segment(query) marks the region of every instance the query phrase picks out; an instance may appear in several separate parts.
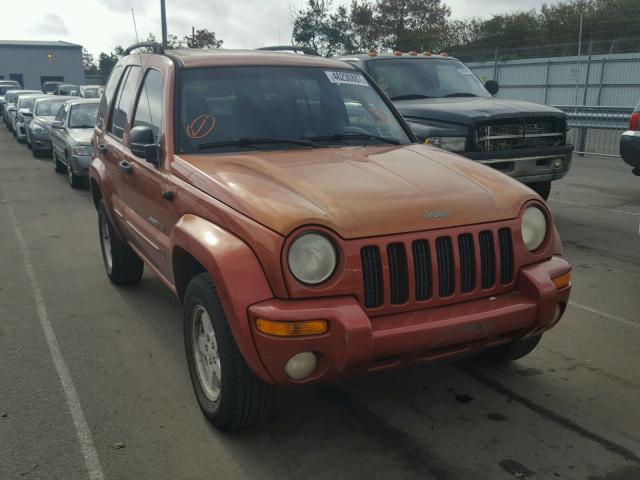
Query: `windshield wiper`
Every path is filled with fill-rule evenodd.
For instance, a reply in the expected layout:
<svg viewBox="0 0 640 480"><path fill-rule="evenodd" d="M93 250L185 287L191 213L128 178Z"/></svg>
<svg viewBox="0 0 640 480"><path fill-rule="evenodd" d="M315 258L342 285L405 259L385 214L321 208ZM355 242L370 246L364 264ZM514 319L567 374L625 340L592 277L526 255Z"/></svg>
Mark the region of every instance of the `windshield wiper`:
<svg viewBox="0 0 640 480"><path fill-rule="evenodd" d="M450 97L477 97L478 95L472 93L466 92L456 92L458 93L453 93L445 95L444 96L443 98Z"/></svg>
<svg viewBox="0 0 640 480"><path fill-rule="evenodd" d="M248 137L246 138L241 138L233 140L214 142L204 144L200 144L197 146L198 150L222 147L248 147L267 144L290 144L307 147L316 148L320 146L309 140L289 138L263 137Z"/></svg>
<svg viewBox="0 0 640 480"><path fill-rule="evenodd" d="M433 98L429 96L421 94L405 94L407 95L402 95L391 97L389 98L393 101L398 100L407 100L420 99Z"/></svg>
<svg viewBox="0 0 640 480"><path fill-rule="evenodd" d="M375 140L386 143L397 145L401 143L397 140L392 138L387 138L379 136L364 133L350 132L344 132L323 136L308 137L309 140L316 141L330 141L334 140L338 141L352 139L364 139Z"/></svg>

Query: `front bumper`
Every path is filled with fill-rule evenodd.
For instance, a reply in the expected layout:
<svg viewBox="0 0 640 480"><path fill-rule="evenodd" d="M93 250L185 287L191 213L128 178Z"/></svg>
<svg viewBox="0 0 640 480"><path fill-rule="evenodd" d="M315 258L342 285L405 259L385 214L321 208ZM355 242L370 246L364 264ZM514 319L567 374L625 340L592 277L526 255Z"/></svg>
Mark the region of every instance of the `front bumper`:
<svg viewBox="0 0 640 480"><path fill-rule="evenodd" d="M570 271L570 265L562 257L554 257L547 261L522 268L519 273L516 290L505 294L444 306L369 318L354 297L341 297L307 300L268 300L249 307L249 321L259 357L274 383L283 385L336 380L355 374L386 370L438 360L458 358L481 350L542 332L554 326L564 311L569 300L570 286L559 291L550 280ZM281 321L326 319L329 324L329 331L323 335L302 337L276 337L259 332L256 327L257 318ZM301 381L292 380L283 372L286 363L294 354L312 350L318 357L318 366L308 379Z"/></svg>
<svg viewBox="0 0 640 480"><path fill-rule="evenodd" d="M627 131L622 134L620 141L620 154L624 162L633 167L634 169L634 173L640 174L640 131Z"/></svg>
<svg viewBox="0 0 640 480"><path fill-rule="evenodd" d="M15 126L16 136L19 141L25 140L26 138L25 124L22 122L15 121Z"/></svg>
<svg viewBox="0 0 640 480"><path fill-rule="evenodd" d="M84 176L88 177L89 173L89 169L92 159L91 155L72 155L70 158L71 163L73 172L79 176Z"/></svg>
<svg viewBox="0 0 640 480"><path fill-rule="evenodd" d="M567 145L559 147L543 148L534 149L530 148L519 150L509 150L493 152L461 152L460 154L470 159L489 166L524 183L532 183L557 180L565 176L569 171L572 159L573 145Z"/></svg>

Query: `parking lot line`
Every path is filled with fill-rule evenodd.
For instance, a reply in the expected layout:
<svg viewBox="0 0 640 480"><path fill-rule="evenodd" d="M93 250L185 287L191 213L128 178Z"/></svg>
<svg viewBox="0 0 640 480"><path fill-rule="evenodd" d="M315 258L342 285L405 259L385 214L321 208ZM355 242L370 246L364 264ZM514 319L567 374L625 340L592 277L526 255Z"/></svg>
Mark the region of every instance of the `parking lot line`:
<svg viewBox="0 0 640 480"><path fill-rule="evenodd" d="M640 217L640 213L626 210L622 210L606 207L585 204L563 200L555 199L548 200L551 202L565 204L578 207L585 208L591 208L610 211L612 212Z"/></svg>
<svg viewBox="0 0 640 480"><path fill-rule="evenodd" d="M104 480L104 475L93 440L91 432L87 424L70 372L62 354L46 309L43 297L22 232L18 224L12 205L6 201L6 187L2 185L2 197L6 204L11 221L23 259L23 263L30 283L40 323L58 375L60 380L79 441L82 454L91 480Z"/></svg>
<svg viewBox="0 0 640 480"><path fill-rule="evenodd" d="M569 301L569 304L575 307L601 316L624 324L631 327L640 328L640 323L630 320L614 315L608 313L594 308L589 307L573 301Z"/></svg>

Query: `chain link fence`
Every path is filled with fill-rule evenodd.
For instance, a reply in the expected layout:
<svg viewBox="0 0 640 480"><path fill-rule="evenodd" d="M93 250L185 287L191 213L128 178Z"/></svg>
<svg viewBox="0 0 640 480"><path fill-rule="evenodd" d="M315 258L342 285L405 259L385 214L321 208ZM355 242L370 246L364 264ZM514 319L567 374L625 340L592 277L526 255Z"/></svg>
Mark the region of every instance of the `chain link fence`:
<svg viewBox="0 0 640 480"><path fill-rule="evenodd" d="M560 107L569 115L570 137L576 146L576 151L605 155L618 155L619 136L626 128L631 111L640 100L640 38L633 38L539 46L524 48L495 48L451 49L450 54L464 61L482 81L492 79L499 82L500 90L495 97L529 101Z"/></svg>

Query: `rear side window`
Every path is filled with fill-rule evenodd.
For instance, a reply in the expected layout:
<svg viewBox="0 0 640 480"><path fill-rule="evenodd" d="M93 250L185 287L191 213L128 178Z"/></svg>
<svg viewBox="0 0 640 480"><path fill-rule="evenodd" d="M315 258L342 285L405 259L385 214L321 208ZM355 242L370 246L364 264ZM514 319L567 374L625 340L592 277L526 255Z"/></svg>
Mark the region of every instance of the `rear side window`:
<svg viewBox="0 0 640 480"><path fill-rule="evenodd" d="M101 101L98 112L97 121L97 128L104 128L104 116L107 110L109 104L117 87L119 81L122 74L122 66L118 64L113 70L110 76L103 95Z"/></svg>
<svg viewBox="0 0 640 480"><path fill-rule="evenodd" d="M118 138L122 138L125 129L128 123L130 111L135 94L135 90L140 76L141 68L135 65L128 68L124 75L114 102L113 113L110 120L110 124L108 131Z"/></svg>
<svg viewBox="0 0 640 480"><path fill-rule="evenodd" d="M150 69L147 73L140 93L135 111L135 116L132 126L147 126L151 128L154 136L154 143L159 143L161 129L163 81L162 76L157 70Z"/></svg>

